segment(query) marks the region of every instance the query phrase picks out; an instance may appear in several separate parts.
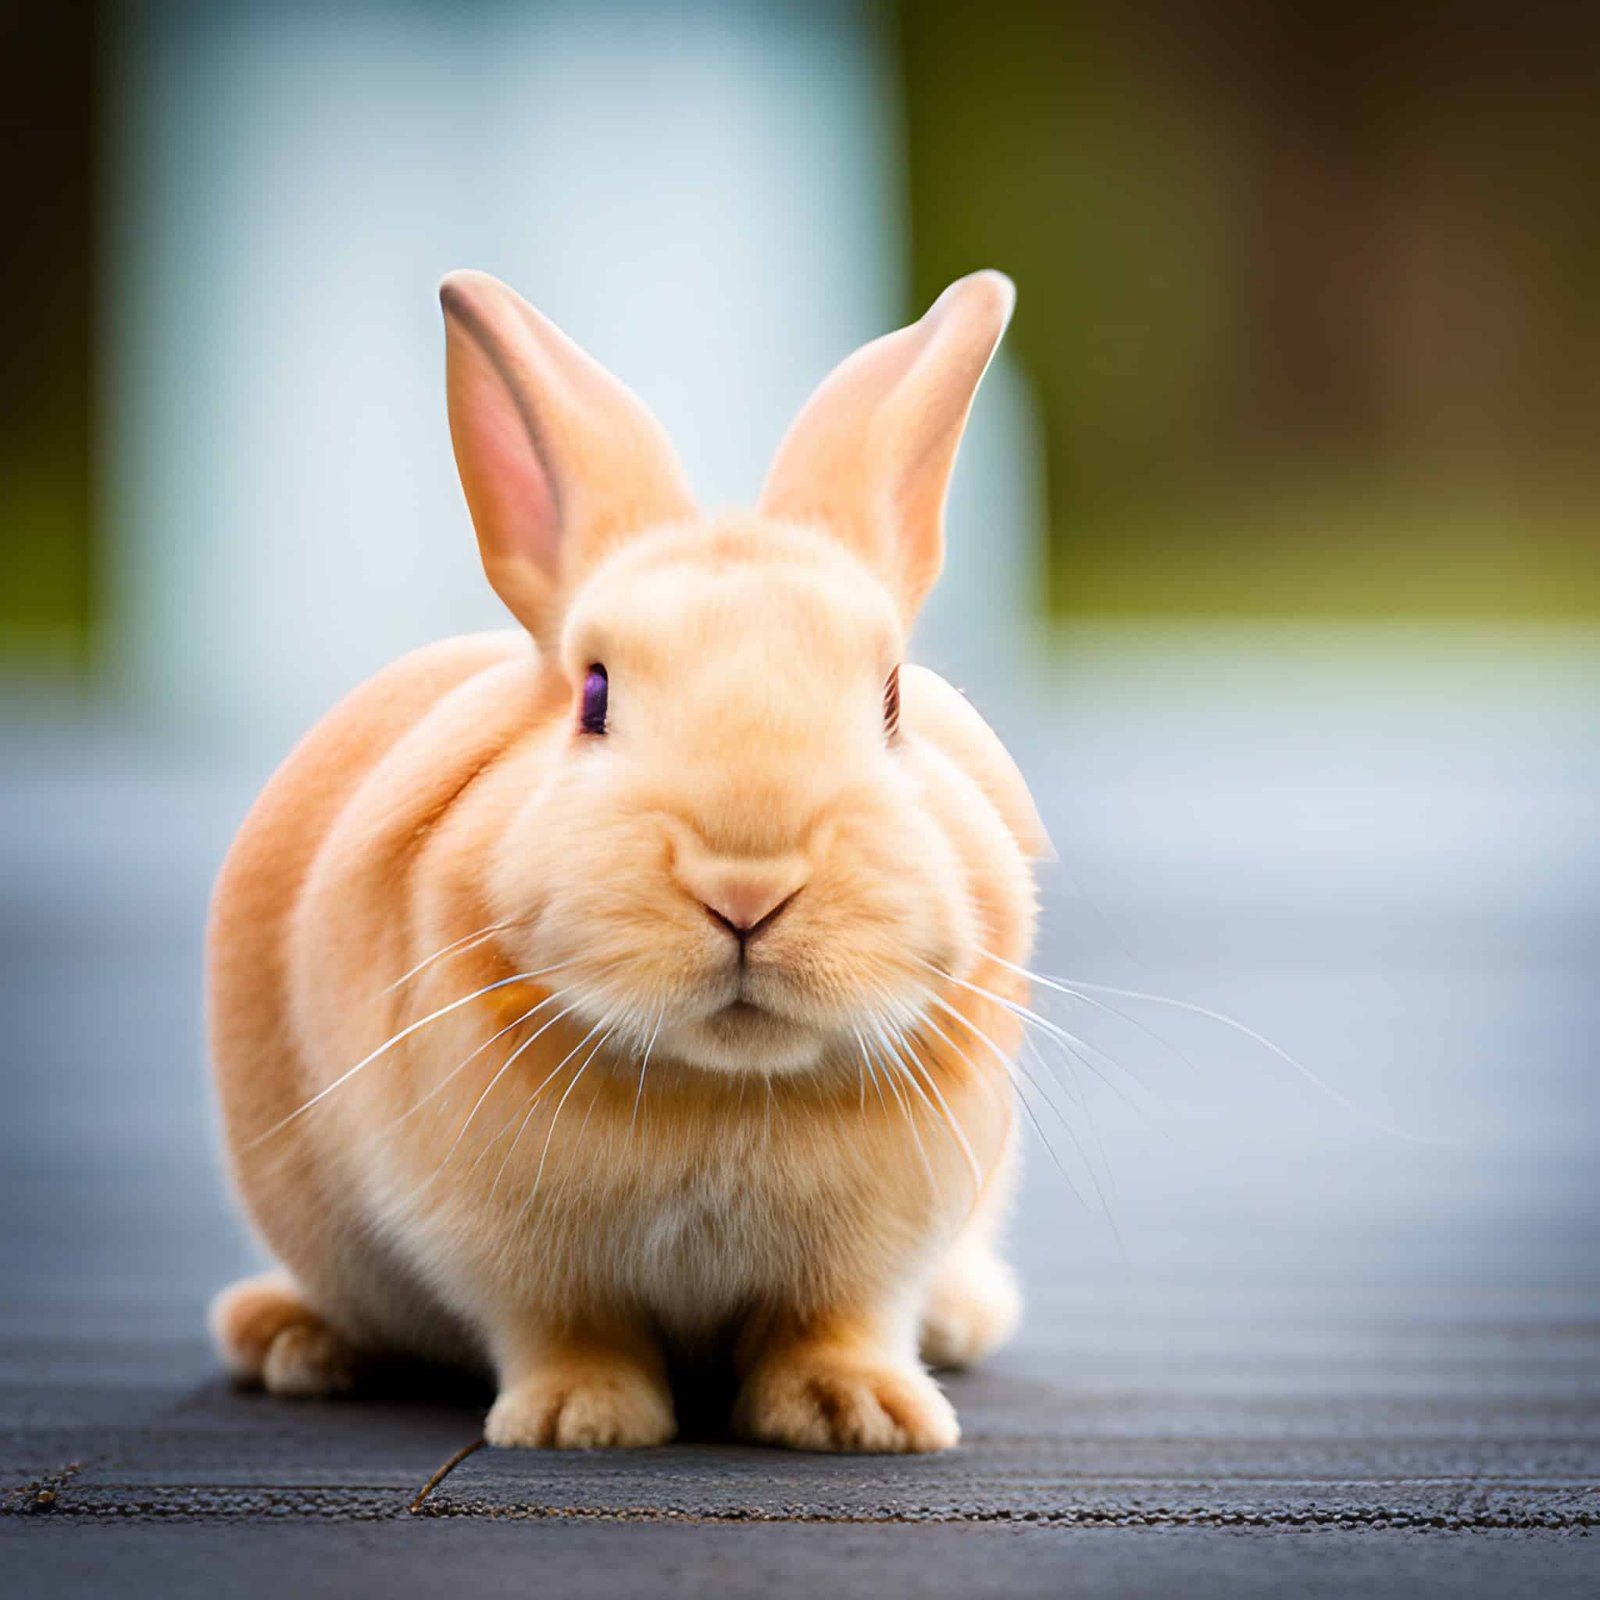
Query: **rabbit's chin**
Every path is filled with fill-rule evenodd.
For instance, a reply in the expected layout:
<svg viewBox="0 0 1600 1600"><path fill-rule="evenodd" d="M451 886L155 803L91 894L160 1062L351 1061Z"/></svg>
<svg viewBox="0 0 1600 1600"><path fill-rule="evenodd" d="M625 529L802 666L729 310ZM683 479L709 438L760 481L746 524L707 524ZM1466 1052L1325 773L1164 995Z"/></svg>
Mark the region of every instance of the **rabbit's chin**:
<svg viewBox="0 0 1600 1600"><path fill-rule="evenodd" d="M776 1075L807 1071L819 1065L830 1042L825 1031L739 999L704 1017L686 1021L664 1031L659 1046L664 1055L707 1071Z"/></svg>

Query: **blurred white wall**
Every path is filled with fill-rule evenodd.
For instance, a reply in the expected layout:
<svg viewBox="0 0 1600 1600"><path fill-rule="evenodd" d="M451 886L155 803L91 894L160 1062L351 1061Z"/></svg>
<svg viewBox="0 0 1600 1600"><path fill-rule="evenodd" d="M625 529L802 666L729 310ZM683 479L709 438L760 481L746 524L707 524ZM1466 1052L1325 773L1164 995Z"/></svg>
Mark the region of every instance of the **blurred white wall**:
<svg viewBox="0 0 1600 1600"><path fill-rule="evenodd" d="M436 636L504 621L482 580L453 470L444 415L437 279L455 265L481 266L511 281L636 388L664 418L707 505L750 499L787 420L816 381L849 347L901 321L903 215L893 78L881 13L869 4L314 6L247 0L234 5L136 5L120 13L108 47L111 286L106 310L108 481L115 680L147 719L216 747L281 748L347 687L400 651ZM943 600L931 642L980 638L973 607L1004 602L994 550L1004 536L1016 547L1014 439L997 414L982 424L1001 454L966 471L981 533L972 589Z"/></svg>

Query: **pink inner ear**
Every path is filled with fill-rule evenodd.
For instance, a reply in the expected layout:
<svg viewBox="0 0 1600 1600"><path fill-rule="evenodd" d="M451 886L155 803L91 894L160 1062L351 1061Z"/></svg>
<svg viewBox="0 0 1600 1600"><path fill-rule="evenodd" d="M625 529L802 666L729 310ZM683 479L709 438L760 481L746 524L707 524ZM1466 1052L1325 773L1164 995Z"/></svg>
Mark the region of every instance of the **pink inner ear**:
<svg viewBox="0 0 1600 1600"><path fill-rule="evenodd" d="M481 430L474 471L480 477L499 536L514 548L505 552L533 563L553 579L557 571L559 506L554 485L518 407L502 387L500 403L481 406L475 426Z"/></svg>
<svg viewBox="0 0 1600 1600"><path fill-rule="evenodd" d="M528 596L509 593L500 585L518 575L525 580L530 568L552 586L559 566L559 505L554 481L540 455L531 422L499 366L480 341L476 329L464 328L451 344L448 377L451 429L459 471L488 573L508 605L518 615Z"/></svg>
<svg viewBox="0 0 1600 1600"><path fill-rule="evenodd" d="M541 644L549 645L558 625L566 585L618 535L692 513L693 507L676 460L653 418L629 392L503 284L479 272L448 274L439 291L446 324L449 413L455 453L488 576L503 600Z"/></svg>

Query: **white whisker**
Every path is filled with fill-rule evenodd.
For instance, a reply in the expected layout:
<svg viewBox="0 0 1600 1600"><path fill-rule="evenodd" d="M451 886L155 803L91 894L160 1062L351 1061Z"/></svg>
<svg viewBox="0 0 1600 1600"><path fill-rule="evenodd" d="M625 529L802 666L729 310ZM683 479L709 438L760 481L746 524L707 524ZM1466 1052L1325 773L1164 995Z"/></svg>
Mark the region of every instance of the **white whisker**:
<svg viewBox="0 0 1600 1600"><path fill-rule="evenodd" d="M1123 1071L1147 1096L1153 1093L1139 1076L1096 1047L1025 1006L997 993L959 978L925 962L925 966L939 977L1003 1008L1026 1024L1031 1023L1043 1029L1048 1037L1089 1071L1111 1092L1132 1110L1147 1117L1168 1139L1173 1136L1151 1109L1137 1105L1104 1073L1088 1057L1098 1057L1110 1067Z"/></svg>
<svg viewBox="0 0 1600 1600"><path fill-rule="evenodd" d="M534 1183L524 1204L522 1215L526 1215L539 1189L559 1117L567 1101L588 1068L615 1028L615 1023L603 1032L581 1064L574 1072L570 1082L558 1101L552 1115L536 1172Z"/></svg>
<svg viewBox="0 0 1600 1600"><path fill-rule="evenodd" d="M1012 1074L1020 1072L1034 1086L1057 1116L1078 1150L1114 1235L1118 1234L1116 1223L1096 1175L1071 1124L1040 1085L1021 1066L1020 1061L1013 1061L963 1014L934 994L928 997L962 1023L986 1045L1003 1069L1016 1091L1018 1101L1053 1163L1085 1209L1089 1209L1087 1201L1056 1150L1023 1091L1022 1083ZM976 1069L964 1050L930 1017L925 1019L926 1025L954 1051Z"/></svg>
<svg viewBox="0 0 1600 1600"><path fill-rule="evenodd" d="M665 1016L666 1007L664 1002L657 1015L656 1021L642 1057L637 1087L630 1118L629 1134L631 1139L637 1122L644 1092L648 1064Z"/></svg>
<svg viewBox="0 0 1600 1600"><path fill-rule="evenodd" d="M546 1020L525 1040L512 1050L480 1094L439 1166L442 1172L454 1156L478 1112L490 1096L495 1087L521 1056L531 1048L542 1035L575 1010L579 1002L575 1001Z"/></svg>
<svg viewBox="0 0 1600 1600"><path fill-rule="evenodd" d="M501 1039L530 1020L542 1009L560 996L563 991L557 991L527 1010L481 1043L425 1094L383 1130L383 1136L391 1133L447 1089L469 1065Z"/></svg>
<svg viewBox="0 0 1600 1600"><path fill-rule="evenodd" d="M490 1189L488 1199L492 1201L517 1146L530 1121L544 1091L566 1066L602 1028L604 1022L596 1022L532 1092L525 1103L526 1111ZM492 1145L486 1147L473 1164L474 1168Z"/></svg>
<svg viewBox="0 0 1600 1600"><path fill-rule="evenodd" d="M887 1116L887 1105L874 1063L867 1051L866 1046L859 1029L853 1029L859 1053L859 1065L870 1079L881 1109Z"/></svg>
<svg viewBox="0 0 1600 1600"><path fill-rule="evenodd" d="M401 1029L359 1062L278 1122L252 1140L246 1148L253 1149L308 1112L328 1096L404 1040L429 1025L490 993L516 983L525 982L563 968L570 963L561 963L538 971L518 973L491 983L442 1007Z"/></svg>
<svg viewBox="0 0 1600 1600"><path fill-rule="evenodd" d="M1117 1198L1115 1176L1088 1097L1068 1074L1064 1080L1056 1077L1051 1071L1032 1035L1024 1033L1023 1048L1030 1053L1047 1082L1061 1084L1072 1097L1072 1104L1081 1108L1087 1122L1105 1179L1103 1190L1093 1161L1079 1137L1071 1119L1058 1111L1058 1117L1071 1138L1098 1194L1103 1208L1110 1212L1108 1200Z"/></svg>
<svg viewBox="0 0 1600 1600"><path fill-rule="evenodd" d="M1408 1142L1431 1146L1438 1145L1440 1141L1395 1128L1370 1114L1264 1035L1225 1013L1171 997L1082 980L1058 981L1030 971L985 951L987 958L1029 980L1064 995L1086 1001L1090 997L1079 990L1091 990L1127 999L1166 1006L1192 1014L1231 1028L1269 1052L1322 1094L1358 1120L1391 1136Z"/></svg>
<svg viewBox="0 0 1600 1600"><path fill-rule="evenodd" d="M380 996L387 996L403 986L435 963L457 953L463 953L490 939L497 933L513 925L515 919L506 919L461 937L419 962L380 992Z"/></svg>
<svg viewBox="0 0 1600 1600"><path fill-rule="evenodd" d="M874 1019L872 1026L874 1041L874 1054L884 1069L885 1079L900 1106L917 1147L919 1157L932 1189L943 1206L944 1200L943 1187L928 1156L911 1104L901 1090L899 1080L904 1076L903 1072L886 1052L886 1040L881 1022Z"/></svg>
<svg viewBox="0 0 1600 1600"><path fill-rule="evenodd" d="M928 1101L918 1081L918 1075L926 1079L928 1087L938 1102L938 1112L959 1145L970 1169L975 1189L975 1197L981 1193L985 1180L983 1171L962 1128L950 1108L933 1074L917 1057L908 1040L905 1056L901 1056L898 1046L894 1046L896 1055L908 1069L908 1075L913 1086ZM884 994L883 998L892 1002L892 998Z"/></svg>

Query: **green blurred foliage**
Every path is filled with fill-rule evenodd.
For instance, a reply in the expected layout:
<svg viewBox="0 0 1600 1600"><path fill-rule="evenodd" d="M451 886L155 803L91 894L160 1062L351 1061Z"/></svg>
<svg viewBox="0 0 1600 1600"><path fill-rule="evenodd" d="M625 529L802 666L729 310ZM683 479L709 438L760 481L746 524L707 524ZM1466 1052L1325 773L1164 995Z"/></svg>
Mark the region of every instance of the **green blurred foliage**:
<svg viewBox="0 0 1600 1600"><path fill-rule="evenodd" d="M1399 5L1374 13L1326 4L1108 6L906 0L899 6L916 305L922 306L953 276L985 264L1011 271L1021 294L1010 349L1027 374L1045 438L1052 598L1057 608L1097 612L1600 616L1600 296L1600 9Z"/></svg>
<svg viewBox="0 0 1600 1600"><path fill-rule="evenodd" d="M0 263L0 656L81 658L88 642L91 590L91 379L90 375L94 7L0 4L0 197L8 223Z"/></svg>

